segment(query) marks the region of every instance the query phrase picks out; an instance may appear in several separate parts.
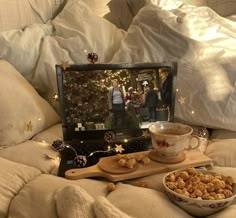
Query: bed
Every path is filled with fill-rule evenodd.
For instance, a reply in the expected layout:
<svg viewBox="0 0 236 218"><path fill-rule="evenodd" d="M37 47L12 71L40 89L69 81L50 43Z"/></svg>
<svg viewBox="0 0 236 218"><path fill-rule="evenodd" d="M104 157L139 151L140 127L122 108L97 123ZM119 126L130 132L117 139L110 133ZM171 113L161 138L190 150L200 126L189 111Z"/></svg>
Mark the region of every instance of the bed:
<svg viewBox="0 0 236 218"><path fill-rule="evenodd" d="M68 63L88 63L87 56L91 51L98 54L98 63L124 63L178 61L178 69L175 120L191 125L202 138L201 152L213 159L212 171L232 176L236 182L236 118L235 114L236 96L236 25L235 21L236 11L236 1L187 1L129 0L125 1L73 0L64 1L32 0L12 1L1 1L0 12L0 79L0 176L0 217L22 218L35 217L61 218L70 217L157 217L191 217L188 213L171 203L163 192L162 179L165 174L158 174L142 178L117 183L114 191L108 193L107 188L108 181L101 179L84 179L73 181L56 177L61 156L51 148L52 141L62 138L59 110L59 104L56 100L57 87L55 69L55 64ZM236 207L234 202L230 207L209 217L234 217Z"/></svg>

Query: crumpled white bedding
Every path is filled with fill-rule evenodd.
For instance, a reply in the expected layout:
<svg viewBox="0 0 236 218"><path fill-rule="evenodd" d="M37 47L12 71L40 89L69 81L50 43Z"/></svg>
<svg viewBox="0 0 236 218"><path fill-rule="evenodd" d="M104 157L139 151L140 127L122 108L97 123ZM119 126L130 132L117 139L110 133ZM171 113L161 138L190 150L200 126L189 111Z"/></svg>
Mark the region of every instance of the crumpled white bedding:
<svg viewBox="0 0 236 218"><path fill-rule="evenodd" d="M95 15L85 3L77 0L70 0L61 13L52 22L38 27L45 30L54 28L54 32L47 32L39 35L33 26L23 32L18 32L11 35L11 39L19 40L19 35L29 38L23 44L23 48L27 47L27 41L34 41L36 46L30 45L32 49L20 50L20 64L15 57L13 61L9 51L12 47L4 47L5 41L0 37L0 46L7 49L0 52L0 57L7 59L24 74L46 100L59 110L52 98L53 94L57 92L57 88L55 72L55 65L67 60L71 63L88 63L86 56L89 52L96 52L99 56L99 63L138 62L146 62L177 61L179 65L178 70L176 108L175 114L176 118L194 125L204 125L208 127L223 128L235 131L236 127L235 109L236 97L235 83L236 79L235 71L236 67L236 23L221 17L207 7L187 7L166 11L151 4L145 6L139 11L127 32L118 28L106 20ZM180 104L177 99L182 95L185 99L185 104ZM28 66L27 59L39 61L31 61L32 65ZM22 65L24 58L27 65Z"/></svg>

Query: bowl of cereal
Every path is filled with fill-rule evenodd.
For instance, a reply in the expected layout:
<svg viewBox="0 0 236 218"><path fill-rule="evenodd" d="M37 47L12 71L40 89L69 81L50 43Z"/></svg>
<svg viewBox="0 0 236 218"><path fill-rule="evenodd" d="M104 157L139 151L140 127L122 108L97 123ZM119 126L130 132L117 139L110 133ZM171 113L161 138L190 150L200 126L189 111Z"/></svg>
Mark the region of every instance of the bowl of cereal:
<svg viewBox="0 0 236 218"><path fill-rule="evenodd" d="M163 184L166 192L171 201L172 201L191 215L199 217L204 217L215 213L229 206L233 201L236 196L236 185L234 182L232 177L228 176L227 177L207 170L198 170L194 168L189 168L184 170L178 170L168 173L163 179Z"/></svg>

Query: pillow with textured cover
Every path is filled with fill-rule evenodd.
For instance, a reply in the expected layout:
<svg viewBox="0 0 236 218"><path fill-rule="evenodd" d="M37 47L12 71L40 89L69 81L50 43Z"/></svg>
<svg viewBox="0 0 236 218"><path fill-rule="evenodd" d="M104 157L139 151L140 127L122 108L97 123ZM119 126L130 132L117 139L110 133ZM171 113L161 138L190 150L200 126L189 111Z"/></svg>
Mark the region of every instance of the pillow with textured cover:
<svg viewBox="0 0 236 218"><path fill-rule="evenodd" d="M34 89L14 67L4 60L0 60L0 100L1 104L0 111L0 146L5 145L11 145L15 144L20 143L29 139L38 133L42 131L56 123L59 122L59 116L45 100L41 98L38 94Z"/></svg>
<svg viewBox="0 0 236 218"><path fill-rule="evenodd" d="M144 62L153 62L174 61L178 62L178 66L177 81L176 85L177 89L175 116L181 122L185 122L191 125L202 126L213 128L222 128L236 131L236 119L235 115L236 111L235 107L236 103L236 76L235 72L236 66L236 42L235 35L236 29L234 23L221 17L209 8L205 7L194 7L189 10L184 10L184 14L180 16L175 14L177 12L165 11L160 8L150 4L140 10L134 19L120 48L113 57L111 63Z"/></svg>
<svg viewBox="0 0 236 218"><path fill-rule="evenodd" d="M27 166L23 164L16 163L0 157L0 166L1 164L0 171L0 203L0 216L1 218L6 217L10 217L8 216L9 206L12 201L23 187L29 182L33 180L41 174L40 171L32 167Z"/></svg>

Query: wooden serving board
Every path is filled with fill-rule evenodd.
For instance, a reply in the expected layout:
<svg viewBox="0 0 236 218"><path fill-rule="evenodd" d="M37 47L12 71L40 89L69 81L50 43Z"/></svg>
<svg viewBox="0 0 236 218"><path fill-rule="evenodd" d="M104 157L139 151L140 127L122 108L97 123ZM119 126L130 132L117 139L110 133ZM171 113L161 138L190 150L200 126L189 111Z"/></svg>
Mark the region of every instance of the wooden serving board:
<svg viewBox="0 0 236 218"><path fill-rule="evenodd" d="M208 157L197 150L191 150L189 151L185 151L186 159L181 162L177 163L169 164L156 162L151 160L150 164L145 165L139 164L135 168L131 169L118 167L117 161L117 157L115 156L100 158L99 162L95 165L90 167L73 169L69 170L65 172L65 176L67 179L74 180L91 177L102 177L114 182L131 179L160 173L169 172L178 169L182 168L204 166L212 164L212 160ZM148 156L150 151L145 151L143 152L131 153L135 155L140 153Z"/></svg>

